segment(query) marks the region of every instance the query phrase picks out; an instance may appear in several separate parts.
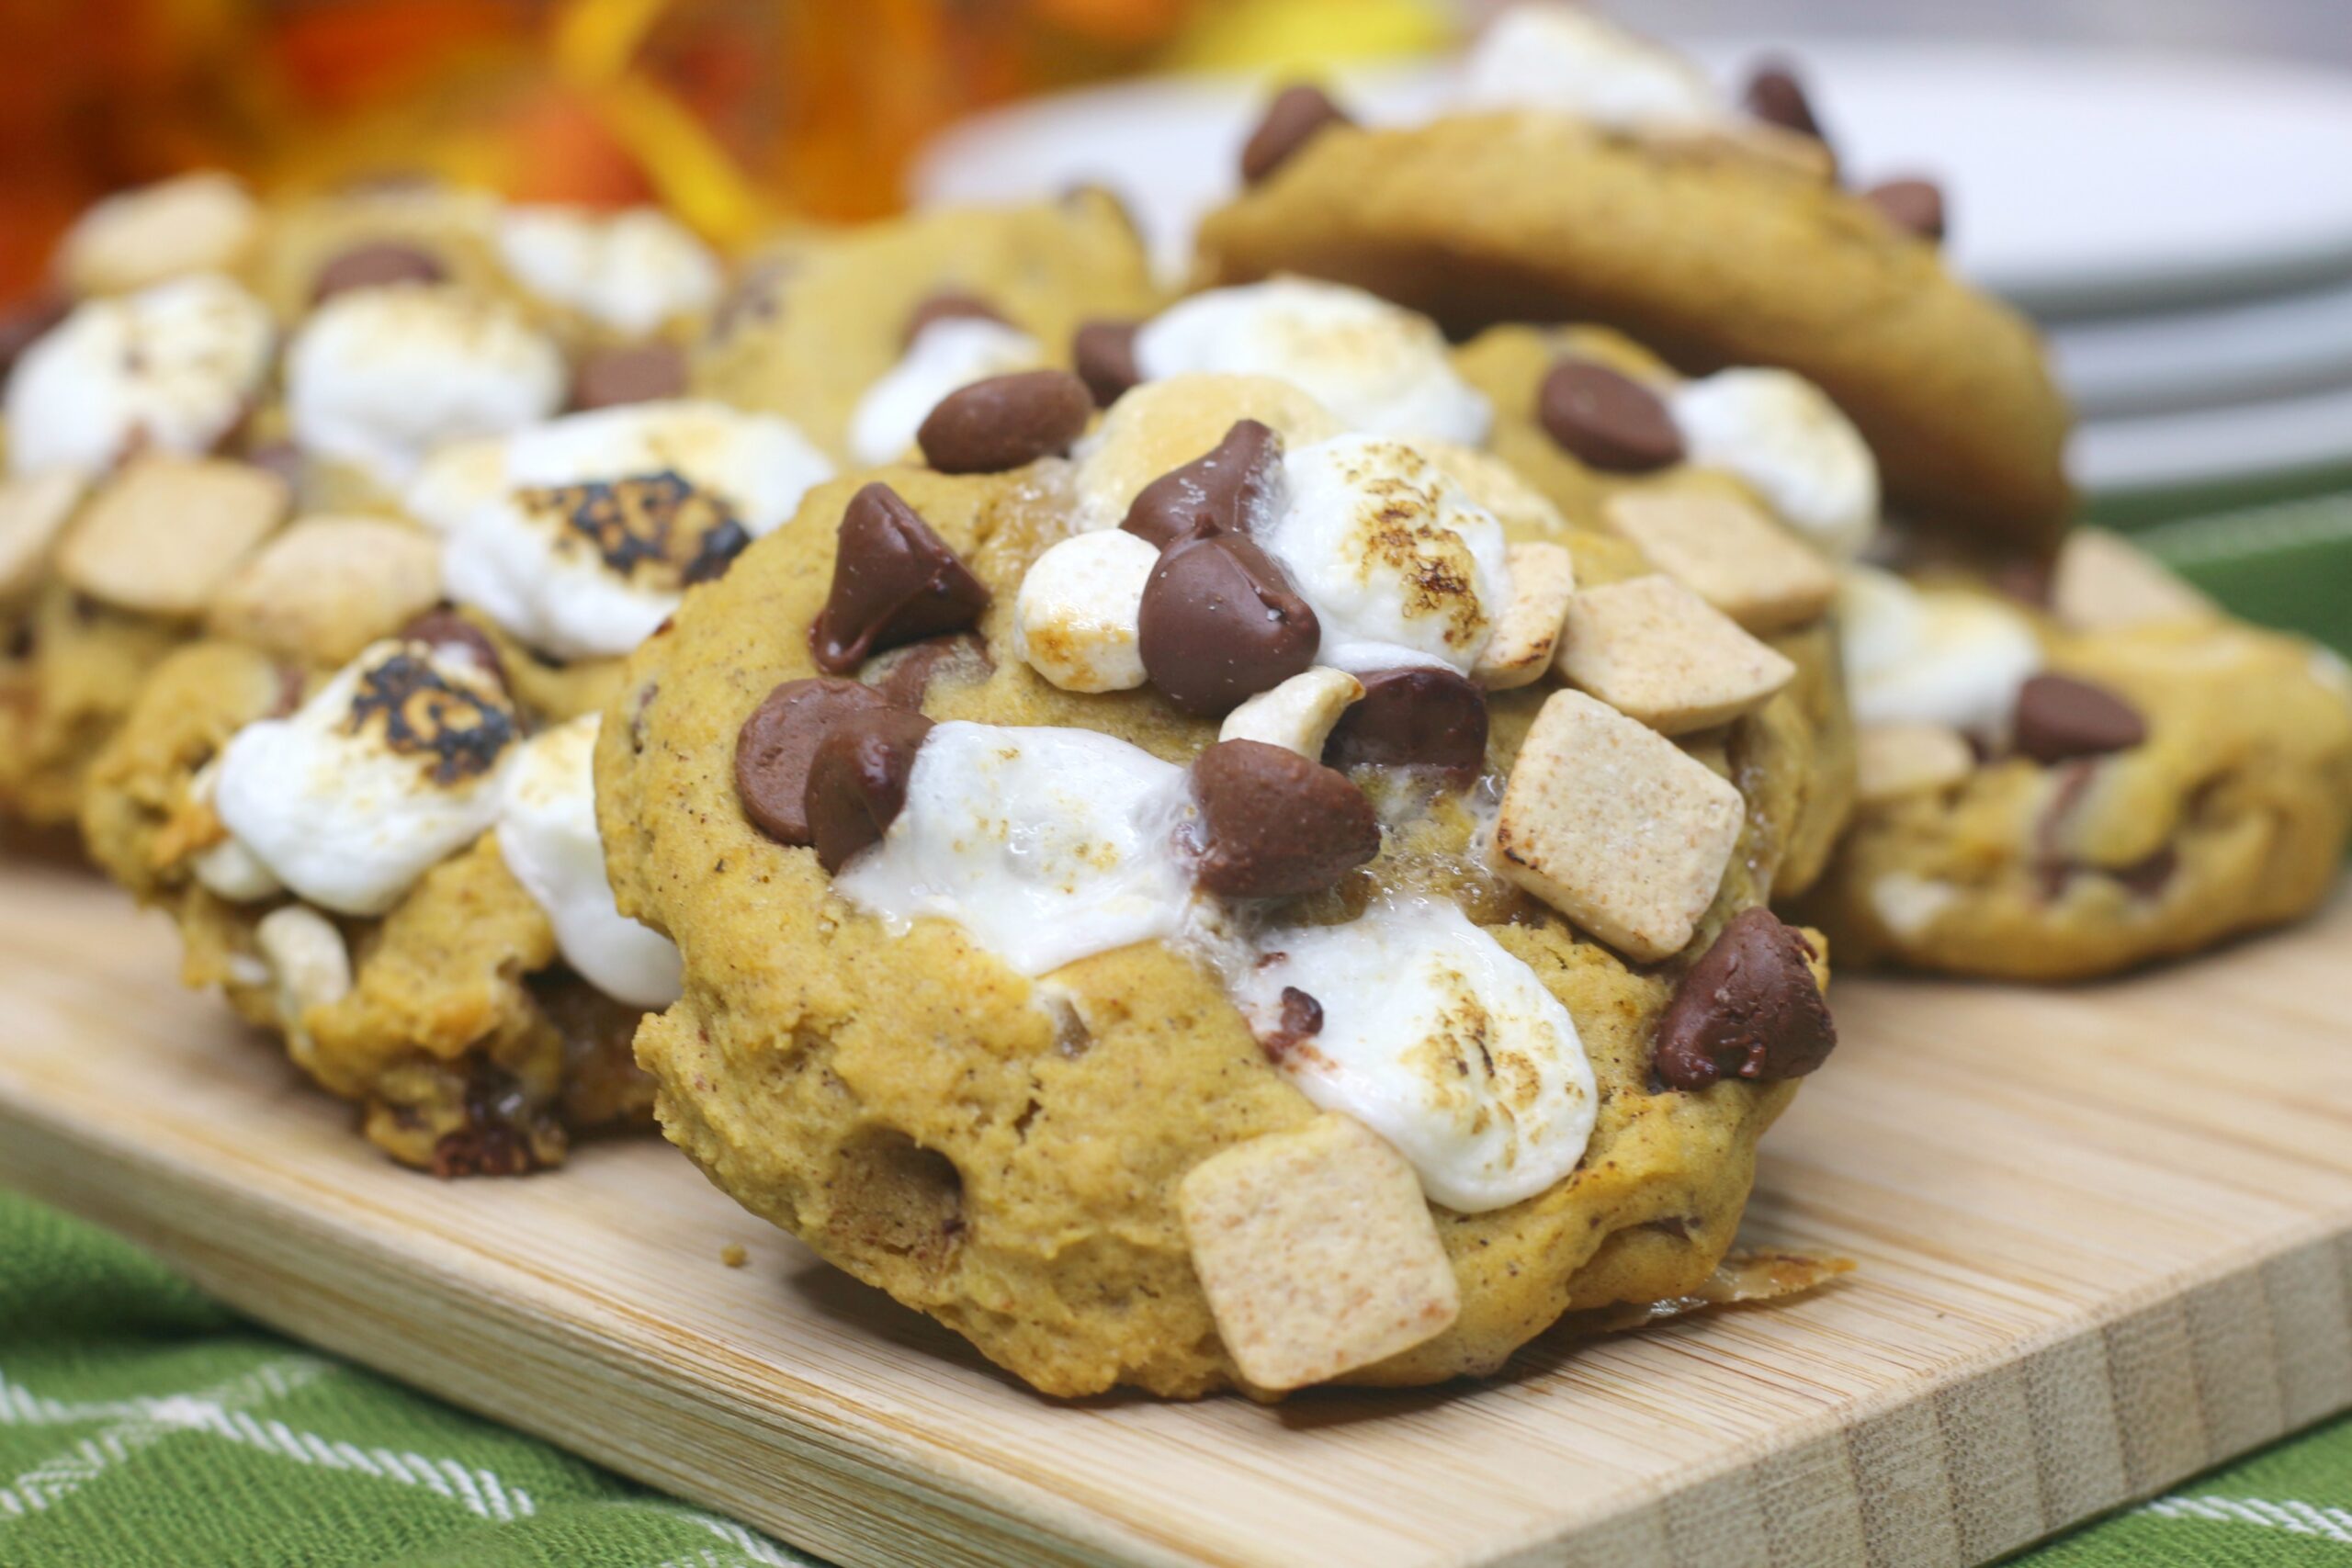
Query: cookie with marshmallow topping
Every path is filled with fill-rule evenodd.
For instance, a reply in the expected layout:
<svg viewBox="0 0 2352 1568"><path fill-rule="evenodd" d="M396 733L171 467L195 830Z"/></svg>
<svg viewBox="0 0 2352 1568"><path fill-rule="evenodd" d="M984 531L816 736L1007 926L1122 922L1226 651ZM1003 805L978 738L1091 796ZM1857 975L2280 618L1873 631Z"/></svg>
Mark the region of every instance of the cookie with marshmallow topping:
<svg viewBox="0 0 2352 1568"><path fill-rule="evenodd" d="M1705 815L1702 822L1625 772L1621 825L1668 865L1683 937L1638 957L1522 879L1498 852L1505 813L1562 885L1610 889L1624 848L1559 850L1590 780L1537 792L1533 776L1583 760L1534 756L1547 704L1600 700L1485 658L1503 626L1567 617L1574 596L1644 575L1628 546L1574 527L1491 458L1439 442L1358 434L1288 382L1185 373L1128 389L1073 451L986 473L902 464L824 484L633 656L598 740L596 797L618 907L679 943L682 995L639 1032L668 1134L725 1190L834 1262L944 1322L1041 1390L1076 1395L1126 1383L1172 1396L1329 1380L1406 1384L1490 1371L1565 1309L1688 1290L1727 1246L1751 1175L1753 1143L1828 1041L1817 997L1741 1012L1787 1021L1702 1088L1655 1077L1657 1032L1680 990L1693 1062L1731 1036L1716 987L1680 985L1736 915L1749 910L1773 952L1804 950L1759 910L1802 798L1810 732L1786 689L1757 693L1702 735L1669 738L1628 716ZM1360 1235L1262 1196L1280 1171L1367 1192ZM1818 990L1809 968L1780 965L1757 983ZM1044 407L1001 398L988 406L1018 423Z"/></svg>

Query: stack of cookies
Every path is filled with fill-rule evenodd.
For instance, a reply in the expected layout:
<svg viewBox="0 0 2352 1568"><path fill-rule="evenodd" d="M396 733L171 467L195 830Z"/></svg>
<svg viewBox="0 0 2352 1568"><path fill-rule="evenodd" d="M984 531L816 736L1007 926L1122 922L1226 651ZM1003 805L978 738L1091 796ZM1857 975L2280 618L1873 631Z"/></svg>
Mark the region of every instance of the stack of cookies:
<svg viewBox="0 0 2352 1568"><path fill-rule="evenodd" d="M1847 191L1793 76L1768 71L1734 104L1678 60L1567 7L1527 6L1487 33L1439 118L1373 130L1312 87L1282 93L1243 153L1244 193L1203 225L1192 288L1163 290L1122 211L1100 193L786 236L727 268L664 215L521 208L431 184L367 187L266 207L210 175L124 195L87 215L59 261L73 304L9 378L0 554L9 637L0 805L31 822L77 821L92 859L181 926L190 984L217 987L398 1160L447 1177L545 1170L582 1134L659 1125L730 1195L1052 1394L1418 1383L1488 1372L1567 1313L1750 1295L1732 1248L1761 1134L1833 1050L1828 957L2030 979L2120 969L2303 913L2325 893L2352 818L2352 682L2315 649L2236 624L2111 536L2069 531L2063 409L2027 326L1945 272L1931 187Z"/></svg>

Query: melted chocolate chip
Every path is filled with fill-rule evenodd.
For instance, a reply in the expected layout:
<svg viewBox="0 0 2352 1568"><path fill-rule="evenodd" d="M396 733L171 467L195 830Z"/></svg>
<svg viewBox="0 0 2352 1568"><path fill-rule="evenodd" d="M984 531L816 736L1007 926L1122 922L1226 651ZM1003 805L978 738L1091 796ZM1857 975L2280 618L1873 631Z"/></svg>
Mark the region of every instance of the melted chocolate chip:
<svg viewBox="0 0 2352 1568"><path fill-rule="evenodd" d="M1138 616L1138 651L1148 679L1178 708L1195 716L1216 716L1310 667L1320 642L1320 626L1311 607L1293 592L1280 566L1250 540L1235 533L1182 540L1164 551L1146 582Z"/></svg>
<svg viewBox="0 0 2352 1568"><path fill-rule="evenodd" d="M944 320L976 320L1009 324L1007 318L988 300L973 293L956 290L943 290L930 295L919 303L910 314L905 327L903 344L910 344L930 325Z"/></svg>
<svg viewBox="0 0 2352 1568"><path fill-rule="evenodd" d="M1046 369L989 378L949 394L932 410L917 431L917 442L927 462L939 472L956 474L1004 472L1046 457L1065 454L1085 428L1094 405L1086 385L1069 371Z"/></svg>
<svg viewBox="0 0 2352 1568"><path fill-rule="evenodd" d="M1798 75L1789 65L1779 62L1769 62L1758 67L1750 76L1743 95L1743 105L1753 118L1820 141L1826 141L1825 132Z"/></svg>
<svg viewBox="0 0 2352 1568"><path fill-rule="evenodd" d="M502 687L512 690L505 667L495 642L483 628L454 609L445 607L424 612L405 624L399 635L403 640L421 642L431 648L457 649L495 678Z"/></svg>
<svg viewBox="0 0 2352 1568"><path fill-rule="evenodd" d="M1249 535L1251 522L1267 502L1283 451L1279 436L1263 423L1247 419L1235 423L1213 450L1157 478L1138 491L1121 526L1163 550L1182 538L1220 534Z"/></svg>
<svg viewBox="0 0 2352 1568"><path fill-rule="evenodd" d="M338 253L322 266L313 281L311 301L314 306L345 291L402 284L435 284L447 278L447 270L436 256L419 247L397 242L382 241L359 244Z"/></svg>
<svg viewBox="0 0 2352 1568"><path fill-rule="evenodd" d="M902 809L918 750L933 727L922 716L885 706L842 716L819 741L810 762L803 810L820 863L829 874L836 874L858 852L879 840Z"/></svg>
<svg viewBox="0 0 2352 1568"><path fill-rule="evenodd" d="M1836 1026L1809 966L1810 950L1803 937L1762 908L1749 908L1734 917L1704 955L1685 974L1659 1023L1654 1062L1656 1076L1670 1089L1702 1090L1727 1074L1758 1083L1808 1075L1823 1064L1836 1045Z"/></svg>
<svg viewBox="0 0 2352 1568"><path fill-rule="evenodd" d="M944 680L963 683L982 682L993 671L994 664L982 639L973 634L956 634L930 638L906 647L890 660L887 668L867 672L874 687L892 705L919 712L933 682Z"/></svg>
<svg viewBox="0 0 2352 1568"><path fill-rule="evenodd" d="M1610 367L1589 361L1566 358L1555 365L1543 381L1538 395L1538 418L1556 444L1589 467L1608 472L1647 472L1682 460L1685 451L1681 435L1664 400L1644 384Z"/></svg>
<svg viewBox="0 0 2352 1568"><path fill-rule="evenodd" d="M1939 184L1923 178L1902 178L1883 183L1863 192L1863 198L1896 227L1929 243L1940 244L1948 235L1948 216L1945 197Z"/></svg>
<svg viewBox="0 0 2352 1568"><path fill-rule="evenodd" d="M1488 726L1485 692L1474 682L1453 671L1432 666L1412 666L1360 674L1365 694L1344 711L1327 740L1322 760L1330 766L1346 769L1363 765L1422 766L1442 770L1459 784L1475 777L1484 765Z"/></svg>
<svg viewBox="0 0 2352 1568"><path fill-rule="evenodd" d="M1135 343L1138 328L1136 323L1112 321L1089 321L1077 328L1072 344L1074 368L1098 407L1108 408L1125 392L1141 382L1142 378L1136 360Z"/></svg>
<svg viewBox="0 0 2352 1568"><path fill-rule="evenodd" d="M2018 751L2043 764L2120 751L2143 743L2147 736L2145 722L2136 708L2103 686L2064 675L2043 674L2031 677L2020 688L2013 718L2014 745Z"/></svg>
<svg viewBox="0 0 2352 1568"><path fill-rule="evenodd" d="M1280 994L1280 1011L1277 1029L1260 1039L1261 1047L1269 1059L1278 1064L1319 1032L1325 1022L1323 1009L1317 998L1296 987L1284 987Z"/></svg>
<svg viewBox="0 0 2352 1568"><path fill-rule="evenodd" d="M990 594L922 518L886 484L867 484L850 501L842 519L834 572L826 604L808 635L816 663L829 673L845 674L872 653L936 635L972 627Z"/></svg>
<svg viewBox="0 0 2352 1568"><path fill-rule="evenodd" d="M812 763L820 744L844 717L890 706L884 694L854 681L837 678L809 678L785 682L775 687L740 728L735 754L735 778L746 817L761 829L786 845L805 846L813 842L806 805Z"/></svg>
<svg viewBox="0 0 2352 1568"><path fill-rule="evenodd" d="M1240 168L1245 184L1255 184L1266 178L1327 127L1353 123L1327 94L1312 85L1300 84L1288 86L1276 96L1242 150Z"/></svg>
<svg viewBox="0 0 2352 1568"><path fill-rule="evenodd" d="M584 356L572 384L571 407L579 412L683 397L688 389L686 356L674 345L662 341L599 348Z"/></svg>
<svg viewBox="0 0 2352 1568"><path fill-rule="evenodd" d="M517 733L512 714L486 701L476 692L452 682L424 660L400 651L363 672L346 723L349 733L359 734L375 717L381 716L385 746L393 752L432 758L432 779L446 785L485 775Z"/></svg>
<svg viewBox="0 0 2352 1568"><path fill-rule="evenodd" d="M1280 897L1319 892L1378 854L1382 836L1370 801L1346 776L1281 747L1247 739L1210 745L1192 763L1191 786L1201 813L1193 877L1204 890L1227 897Z"/></svg>

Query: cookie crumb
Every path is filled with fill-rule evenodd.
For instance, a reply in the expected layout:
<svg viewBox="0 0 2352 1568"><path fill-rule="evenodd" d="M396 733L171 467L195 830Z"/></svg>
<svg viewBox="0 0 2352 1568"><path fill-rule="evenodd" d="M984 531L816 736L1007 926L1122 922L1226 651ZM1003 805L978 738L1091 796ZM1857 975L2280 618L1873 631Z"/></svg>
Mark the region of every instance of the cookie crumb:
<svg viewBox="0 0 2352 1568"><path fill-rule="evenodd" d="M721 1247L719 1254L720 1261L729 1269L741 1269L748 1263L748 1251L742 1245L730 1243Z"/></svg>

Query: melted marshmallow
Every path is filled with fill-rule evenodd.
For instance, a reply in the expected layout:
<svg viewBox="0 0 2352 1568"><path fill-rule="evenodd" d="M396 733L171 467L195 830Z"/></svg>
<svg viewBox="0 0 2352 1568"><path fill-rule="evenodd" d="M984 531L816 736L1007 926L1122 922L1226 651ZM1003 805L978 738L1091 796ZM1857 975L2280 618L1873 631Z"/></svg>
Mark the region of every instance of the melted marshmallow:
<svg viewBox="0 0 2352 1568"><path fill-rule="evenodd" d="M1571 1016L1529 967L1449 903L1418 900L1370 906L1360 918L1341 925L1295 928L1261 937L1262 957L1235 977L1238 1002L1292 1082L1317 1106L1353 1117L1388 1139L1411 1162L1430 1199L1464 1213L1488 1212L1542 1192L1576 1168L1590 1135L1597 1109L1596 1081ZM1300 1041L1281 1033L1286 988L1310 995L1322 1010L1320 1029Z"/></svg>
<svg viewBox="0 0 2352 1568"><path fill-rule="evenodd" d="M1295 383L1351 428L1382 434L1432 437L1476 446L1486 439L1492 420L1488 400L1454 373L1442 335L1428 319L1351 287L1281 277L1262 283L1210 290L1180 301L1140 328L1133 348L1138 369L1148 381L1193 371L1264 375Z"/></svg>
<svg viewBox="0 0 2352 1568"><path fill-rule="evenodd" d="M1318 662L1354 673L1417 662L1440 664L1467 673L1487 643L1495 612L1510 599L1502 525L1428 457L1404 441L1372 436L1345 435L1293 448L1284 456L1283 503L1257 528L1256 541L1283 566L1295 589L1314 607L1323 630Z"/></svg>
<svg viewBox="0 0 2352 1568"><path fill-rule="evenodd" d="M608 215L576 208L526 205L507 209L498 217L494 241L502 263L517 280L539 298L580 311L600 323L634 337L649 334L673 318L707 310L718 299L723 280L718 261L695 236L658 209L638 208Z"/></svg>
<svg viewBox="0 0 2352 1568"><path fill-rule="evenodd" d="M542 733L525 744L505 775L496 834L501 855L510 871L548 918L565 963L597 989L623 1003L650 1010L664 1009L680 995L681 960L676 946L656 932L618 912L609 883L595 816L593 757L600 723L593 713Z"/></svg>
<svg viewBox="0 0 2352 1568"><path fill-rule="evenodd" d="M1490 26L1465 60L1458 98L1466 109L1528 109L1573 115L1613 130L1707 126L1728 118L1727 110L1705 76L1670 51L1613 26L1577 4L1523 4L1506 11Z"/></svg>
<svg viewBox="0 0 2352 1568"><path fill-rule="evenodd" d="M364 916L386 912L426 870L489 829L498 813L502 773L511 755L515 728L512 706L495 680L467 656L417 643L385 641L372 645L291 716L248 724L222 752L213 793L217 814L234 840L280 882L307 902L341 913Z"/></svg>
<svg viewBox="0 0 2352 1568"><path fill-rule="evenodd" d="M198 273L122 296L86 301L25 351L6 386L6 414L9 470L19 477L62 469L95 475L137 447L187 455L208 452L243 418L266 371L273 329L261 303L224 276Z"/></svg>
<svg viewBox="0 0 2352 1568"><path fill-rule="evenodd" d="M684 400L635 404L561 418L517 434L505 442L492 481L487 457L465 447L428 467L409 496L412 509L437 513L446 532L442 572L451 598L481 610L506 631L541 653L565 660L625 655L650 634L684 598L682 574L703 534L730 518L752 538L772 532L793 513L806 491L831 476L831 465L788 423L771 415L742 413L713 402ZM632 560L624 570L582 525L594 522L595 507L637 507L637 539L667 518L673 533L661 559Z"/></svg>
<svg viewBox="0 0 2352 1568"><path fill-rule="evenodd" d="M1905 722L1940 725L1996 742L2006 735L2021 684L2042 666L2042 649L2028 618L1983 593L1917 588L1889 572L1856 565L1842 573L1838 607L1849 697L1856 720L1865 725Z"/></svg>
<svg viewBox="0 0 2352 1568"><path fill-rule="evenodd" d="M1849 557L1866 542L1879 521L1879 473L1869 447L1841 411L1809 380L1780 369L1740 368L1686 382L1668 395L1692 463L1727 470L1753 488L1786 521L1832 554Z"/></svg>
<svg viewBox="0 0 2352 1568"><path fill-rule="evenodd" d="M853 412L848 439L852 457L862 466L894 462L909 452L926 416L949 394L986 378L1037 367L1043 361L1042 350L1035 339L1016 328L987 318L950 316L930 321L915 335L899 362L869 387Z"/></svg>
<svg viewBox="0 0 2352 1568"><path fill-rule="evenodd" d="M834 878L835 892L870 912L899 923L927 916L953 920L976 942L1023 975L1037 976L1095 953L1179 932L1193 896L1174 843L1177 828L1191 807L1182 769L1115 738L1072 728L998 727L947 721L933 728L917 753L902 810L879 843L854 859Z"/></svg>
<svg viewBox="0 0 2352 1568"><path fill-rule="evenodd" d="M562 404L566 370L555 345L504 303L451 288L402 286L352 290L332 297L307 320L287 354L288 409L292 435L306 451L356 465L385 488L399 491L412 479L427 453L446 443L510 431L548 417Z"/></svg>

